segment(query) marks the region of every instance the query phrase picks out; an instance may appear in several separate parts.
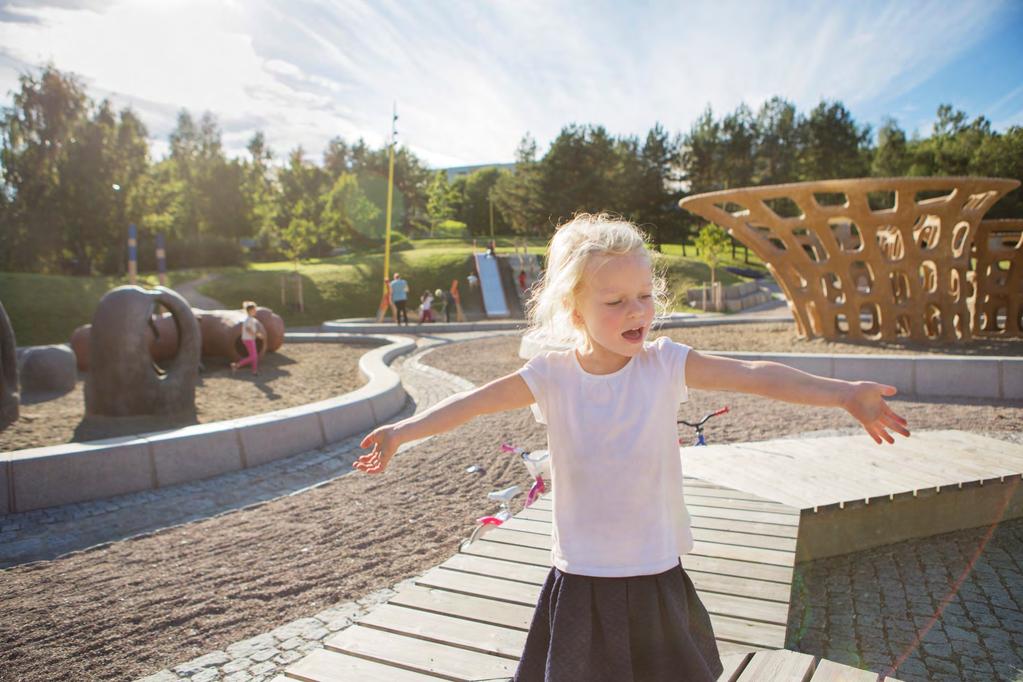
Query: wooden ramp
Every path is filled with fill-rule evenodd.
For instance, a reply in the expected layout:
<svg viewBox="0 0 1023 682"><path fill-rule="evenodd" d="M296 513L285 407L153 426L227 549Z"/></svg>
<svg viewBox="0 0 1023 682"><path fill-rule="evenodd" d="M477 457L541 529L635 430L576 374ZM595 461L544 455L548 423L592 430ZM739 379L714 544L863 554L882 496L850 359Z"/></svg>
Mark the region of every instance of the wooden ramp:
<svg viewBox="0 0 1023 682"><path fill-rule="evenodd" d="M424 575L355 624L327 639L323 650L313 652L286 670L285 679L318 682L461 680L505 680L513 675L541 587L550 567L551 503L549 496ZM876 675L817 660L812 656L777 650L784 645L799 518L798 509L754 495L689 478L684 485L696 543L693 553L682 560L712 618L716 636L727 667L723 680L847 680L876 679Z"/></svg>
<svg viewBox="0 0 1023 682"><path fill-rule="evenodd" d="M876 446L866 435L782 440L682 449L683 467L689 475L784 504L801 511L797 562L849 553L881 545L953 531L984 526L1023 516L1023 446L960 431L915 432L909 439L897 438L895 445Z"/></svg>

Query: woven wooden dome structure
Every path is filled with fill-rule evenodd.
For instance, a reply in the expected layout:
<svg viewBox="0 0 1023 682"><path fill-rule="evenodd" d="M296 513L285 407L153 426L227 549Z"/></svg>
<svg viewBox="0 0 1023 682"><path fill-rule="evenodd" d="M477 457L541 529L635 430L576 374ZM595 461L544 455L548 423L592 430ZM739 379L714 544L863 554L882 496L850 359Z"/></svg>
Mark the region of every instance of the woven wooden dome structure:
<svg viewBox="0 0 1023 682"><path fill-rule="evenodd" d="M983 216L1001 197L1021 184L1015 179L955 177L845 179L734 189L683 198L679 206L725 228L763 260L786 296L801 335L808 338L934 341L941 342L968 340L973 333L1019 334L1020 270L1020 247L1011 248L989 235L1012 232L1009 224L980 227ZM975 256L986 265L978 276L971 270L976 238L981 231L985 236ZM975 293L983 291L985 298L974 317ZM1008 313L1009 318L1003 329L999 320ZM1006 259L1016 264L1006 271Z"/></svg>

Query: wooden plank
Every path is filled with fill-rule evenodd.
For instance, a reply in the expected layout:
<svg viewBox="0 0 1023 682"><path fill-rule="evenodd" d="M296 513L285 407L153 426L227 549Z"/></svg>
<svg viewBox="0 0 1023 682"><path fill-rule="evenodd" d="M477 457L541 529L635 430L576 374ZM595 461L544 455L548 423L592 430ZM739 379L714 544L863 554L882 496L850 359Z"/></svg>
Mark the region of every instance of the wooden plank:
<svg viewBox="0 0 1023 682"><path fill-rule="evenodd" d="M725 669L718 678L718 682L734 682L738 677L747 664L753 653L745 652L740 653L722 654L721 661Z"/></svg>
<svg viewBox="0 0 1023 682"><path fill-rule="evenodd" d="M536 606L540 591L539 586L491 577L433 568L414 580L417 585L459 593L473 595L506 602L528 606Z"/></svg>
<svg viewBox="0 0 1023 682"><path fill-rule="evenodd" d="M717 530L693 527L691 531L695 540L701 541L777 550L785 552L796 552L796 540L794 539L752 534L744 532Z"/></svg>
<svg viewBox="0 0 1023 682"><path fill-rule="evenodd" d="M688 464L689 470L717 483L748 492L800 509L807 507L805 498L799 494L803 484L792 464L792 460L756 450L753 444L737 445L716 445L699 448L700 452L691 455Z"/></svg>
<svg viewBox="0 0 1023 682"><path fill-rule="evenodd" d="M486 539L491 542L515 545L525 547L550 550L552 545L552 537L549 535L541 535L534 533L508 529L504 526L500 526L489 532L485 535Z"/></svg>
<svg viewBox="0 0 1023 682"><path fill-rule="evenodd" d="M757 651L765 650L765 648L735 643L724 640L717 640L717 644L719 655L751 654Z"/></svg>
<svg viewBox="0 0 1023 682"><path fill-rule="evenodd" d="M704 572L690 568L686 570L699 592L706 590L753 598L789 603L790 585L776 582ZM508 580L518 581L541 587L549 572L546 568L463 554L457 554L441 564L441 568Z"/></svg>
<svg viewBox="0 0 1023 682"><path fill-rule="evenodd" d="M787 605L790 599L791 587L787 584L709 573L687 569L687 572L701 596L706 591L723 593L783 603Z"/></svg>
<svg viewBox="0 0 1023 682"><path fill-rule="evenodd" d="M819 478L831 481L829 485L819 489L820 496L819 501L826 503L864 498L891 492L911 490L920 486L921 475L937 480L933 467L929 472L909 472L896 466L903 441L894 446L878 446L870 440L845 437L833 439L821 439L821 443L814 448L810 440L785 443L784 453L799 458L799 465L814 472ZM768 450L772 448L772 444L765 444Z"/></svg>
<svg viewBox="0 0 1023 682"><path fill-rule="evenodd" d="M548 536L552 534L552 523L547 521L528 519L516 516L501 525L502 528L519 531Z"/></svg>
<svg viewBox="0 0 1023 682"><path fill-rule="evenodd" d="M696 528L703 528L735 531L761 535L796 539L798 535L798 527L794 526L723 519L691 514L691 527Z"/></svg>
<svg viewBox="0 0 1023 682"><path fill-rule="evenodd" d="M508 677L514 674L516 662L508 659L421 640L355 624L341 631L326 641L326 646L330 649L407 669L456 681Z"/></svg>
<svg viewBox="0 0 1023 682"><path fill-rule="evenodd" d="M794 552L789 552L697 541L696 540L691 554L731 559L787 567L794 566Z"/></svg>
<svg viewBox="0 0 1023 682"><path fill-rule="evenodd" d="M718 543L696 540L692 553L707 556L712 556L784 566L791 566L794 562L794 552ZM542 550L551 550L552 537L525 532L507 529L502 526L491 531L484 537L490 542Z"/></svg>
<svg viewBox="0 0 1023 682"><path fill-rule="evenodd" d="M462 548L462 553L488 557L517 562L550 567L551 563L550 551L526 547L522 547L489 541L485 538Z"/></svg>
<svg viewBox="0 0 1023 682"><path fill-rule="evenodd" d="M711 514L717 513L721 507L701 505L697 508L693 507L694 502L687 502L686 507L690 513L693 528L703 528L782 537L795 539L799 531L798 525L784 524L765 524L765 522L746 519L719 518ZM524 531L551 534L550 512L530 508L519 512L514 518L504 522L503 528L515 531ZM528 525L519 521L530 521ZM704 508L710 510L705 513Z"/></svg>
<svg viewBox="0 0 1023 682"><path fill-rule="evenodd" d="M687 506L691 504L707 507L723 507L733 509L742 509L754 511L763 511L794 516L799 516L800 510L778 502L768 501L757 501L743 500L729 497L693 495L684 495Z"/></svg>
<svg viewBox="0 0 1023 682"><path fill-rule="evenodd" d="M866 471L858 462L853 462L845 450L836 448L843 447L824 439L767 441L750 445L758 454L755 472L758 476L765 475L765 468L775 469L774 475L783 474L787 483L786 492L804 501L802 508L833 502L865 498L865 479ZM841 442L848 450L848 439ZM886 486L880 486L877 490L885 490Z"/></svg>
<svg viewBox="0 0 1023 682"><path fill-rule="evenodd" d="M313 651L287 668L286 673L288 680L300 680L304 682L435 682L443 678L407 670L337 652L320 649Z"/></svg>
<svg viewBox="0 0 1023 682"><path fill-rule="evenodd" d="M814 669L815 659L811 655L785 650L755 653L750 661L738 678L737 682L761 682L767 680L778 682L808 682Z"/></svg>
<svg viewBox="0 0 1023 682"><path fill-rule="evenodd" d="M358 620L359 626L372 627L399 634L488 654L509 658L516 661L521 657L526 639L526 632L462 619L456 617L417 610L390 604L381 604Z"/></svg>
<svg viewBox="0 0 1023 682"><path fill-rule="evenodd" d="M787 622L788 610L788 604L714 592L706 591L698 595L709 613L734 617L743 621L754 620L781 626L783 630ZM784 645L783 640L779 646Z"/></svg>
<svg viewBox="0 0 1023 682"><path fill-rule="evenodd" d="M743 510L737 510L719 507L709 507L701 505L686 504L691 515L697 515L716 518L768 523L798 527L798 516Z"/></svg>
<svg viewBox="0 0 1023 682"><path fill-rule="evenodd" d="M941 444L952 442L962 444L971 452L983 457L983 461L993 467L999 465L1020 474L1020 468L1023 463L1023 446L1002 440L976 434L955 430L942 430L922 433L925 438Z"/></svg>
<svg viewBox="0 0 1023 682"><path fill-rule="evenodd" d="M530 624L535 606L526 606L469 595L453 593L446 590L434 589L414 585L401 590L388 601L393 604L461 618L526 631Z"/></svg>
<svg viewBox="0 0 1023 682"><path fill-rule="evenodd" d="M818 664L816 670L811 678L811 682L876 682L879 674L864 670L858 669L822 658Z"/></svg>
<svg viewBox="0 0 1023 682"><path fill-rule="evenodd" d="M767 499L753 493L720 486L710 487L701 486L697 487L686 485L683 488L684 495L687 499L691 496L712 497L716 497L761 502L767 502L775 504L782 504L777 502Z"/></svg>
<svg viewBox="0 0 1023 682"><path fill-rule="evenodd" d="M545 581L550 569L548 568L459 553L451 557L441 564L442 568L517 581L540 585Z"/></svg>
<svg viewBox="0 0 1023 682"><path fill-rule="evenodd" d="M783 646L785 642L786 630L782 625L764 623L752 621L729 615L712 613L710 615L715 637L718 641L719 652L727 644L737 646L759 649L774 649Z"/></svg>
<svg viewBox="0 0 1023 682"><path fill-rule="evenodd" d="M682 557L682 565L688 571L700 571L766 581L772 581L790 586L793 576L793 567L776 566L716 557L704 556L697 554L688 554Z"/></svg>

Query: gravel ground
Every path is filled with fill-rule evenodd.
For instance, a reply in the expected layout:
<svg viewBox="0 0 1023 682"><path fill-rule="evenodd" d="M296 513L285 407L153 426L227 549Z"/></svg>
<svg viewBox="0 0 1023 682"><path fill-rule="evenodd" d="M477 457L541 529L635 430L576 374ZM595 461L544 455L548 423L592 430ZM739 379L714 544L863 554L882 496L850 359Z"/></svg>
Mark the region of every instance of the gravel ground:
<svg viewBox="0 0 1023 682"><path fill-rule="evenodd" d="M468 535L486 492L524 480L520 465L496 451L503 440L534 448L545 445L545 432L526 409L482 417L397 455L385 475L347 475L310 490L264 504L48 561L14 567L0 572L0 588L5 616L0 622L0 680L52 680L57 670L63 679L118 680L139 677L267 631L340 602L349 601L425 571L454 553L459 539ZM813 410L745 396L696 391L680 412L693 417L726 402L735 411L707 431L711 442L747 441L853 426L851 419L833 410ZM1000 434L1017 429L1023 418L1023 403L943 402L895 400L896 407L915 428L956 428ZM517 337L478 340L439 348L423 356L424 362L480 383L519 368ZM748 325L725 328L753 344ZM485 467L483 476L462 473L469 463ZM318 375L311 375L302 388L308 396Z"/></svg>
<svg viewBox="0 0 1023 682"><path fill-rule="evenodd" d="M261 360L259 376L252 376L246 367L232 374L225 359L208 358L196 390L197 421L204 423L247 416L330 398L357 389L366 382L358 371L358 359L371 347L365 346L325 343L321 344L286 344L278 352L266 354ZM21 407L19 420L0 433L0 452L117 435L115 428L104 433L91 428L83 437L75 438L76 429L81 436L84 430L81 425L84 415L84 373L74 389L62 396L25 395ZM147 420L134 420L127 432L136 433L154 430Z"/></svg>

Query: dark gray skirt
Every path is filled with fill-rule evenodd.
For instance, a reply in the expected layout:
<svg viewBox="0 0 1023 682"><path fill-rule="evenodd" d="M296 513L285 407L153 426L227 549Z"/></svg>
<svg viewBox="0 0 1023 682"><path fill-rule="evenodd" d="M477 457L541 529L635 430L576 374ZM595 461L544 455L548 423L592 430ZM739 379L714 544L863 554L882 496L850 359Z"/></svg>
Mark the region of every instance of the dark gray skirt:
<svg viewBox="0 0 1023 682"><path fill-rule="evenodd" d="M518 682L714 682L723 670L708 614L683 567L679 565L661 574L620 578L603 578L568 574L552 568L543 586L514 679Z"/></svg>

